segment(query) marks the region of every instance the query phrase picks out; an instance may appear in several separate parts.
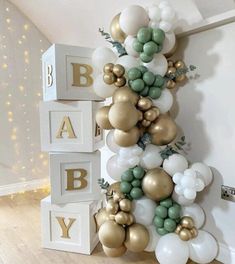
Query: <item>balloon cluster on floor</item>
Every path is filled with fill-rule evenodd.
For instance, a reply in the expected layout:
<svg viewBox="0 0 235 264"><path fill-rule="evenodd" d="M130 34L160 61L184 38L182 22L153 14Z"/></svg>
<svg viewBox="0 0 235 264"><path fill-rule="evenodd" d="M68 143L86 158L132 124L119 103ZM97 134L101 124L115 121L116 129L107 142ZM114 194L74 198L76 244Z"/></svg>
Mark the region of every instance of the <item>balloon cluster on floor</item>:
<svg viewBox="0 0 235 264"><path fill-rule="evenodd" d="M106 38L115 46L123 47L121 55L112 48L100 47L95 50L92 57L93 64L99 72L94 82L94 92L104 99L112 97L112 103L99 109L96 115L96 122L102 129L109 130L106 141L108 148L115 154L107 161L107 172L116 183L105 185L107 201L106 207L96 213L96 220L100 242L106 255L110 257L122 256L126 251L139 252L143 251L154 252L160 264L186 264L189 258L198 263L208 263L216 257L218 250L217 242L212 235L201 229L205 221L205 215L203 209L195 202L198 192L202 191L212 182L213 176L210 168L201 162L191 163L182 155L183 141L178 139L178 128L169 111L173 103L173 97L171 91L177 84L186 80L186 73L190 70L182 60L175 61L168 59L176 50L176 38L174 32L174 26L176 22L176 15L174 10L167 1L163 1L159 4L144 8L136 5L130 6L114 17L111 23L110 30L111 37Z"/></svg>

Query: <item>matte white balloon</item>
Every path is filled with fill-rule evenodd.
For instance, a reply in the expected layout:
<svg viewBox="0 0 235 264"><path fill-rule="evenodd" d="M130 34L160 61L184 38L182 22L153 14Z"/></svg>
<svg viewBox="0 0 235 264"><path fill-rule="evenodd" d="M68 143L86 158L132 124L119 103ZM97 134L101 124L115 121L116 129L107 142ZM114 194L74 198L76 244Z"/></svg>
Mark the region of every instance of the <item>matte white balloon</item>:
<svg viewBox="0 0 235 264"><path fill-rule="evenodd" d="M157 6L161 9L163 9L170 6L170 3L167 1L160 1L159 5Z"/></svg>
<svg viewBox="0 0 235 264"><path fill-rule="evenodd" d="M141 156L143 152L142 148L140 148L136 143L135 145L128 147L120 147L118 154L118 158L117 159L118 165L123 166L134 167L140 163Z"/></svg>
<svg viewBox="0 0 235 264"><path fill-rule="evenodd" d="M164 76L166 73L168 68L168 64L166 59L164 55L160 54L155 54L153 59L152 61L148 63L144 63L144 67L145 66L147 67L149 71L153 72L154 74L158 74L162 76Z"/></svg>
<svg viewBox="0 0 235 264"><path fill-rule="evenodd" d="M173 233L169 233L169 234L162 236L159 241L157 245L155 253L156 257L160 264L174 264L172 263L179 264L186 264L188 260L189 256L189 247L187 243L187 242L181 240L178 235L177 235Z"/></svg>
<svg viewBox="0 0 235 264"><path fill-rule="evenodd" d="M127 35L131 35L133 36L137 35L138 30L142 27L144 27L148 25L149 19L148 15L146 11L143 7L135 5L133 5L128 7L122 11L119 19L119 23L121 28Z"/></svg>
<svg viewBox="0 0 235 264"><path fill-rule="evenodd" d="M155 168L156 168L162 165L163 160L160 154L161 148L155 145L152 144L148 144L150 145L147 145L141 157L140 164L142 167L149 170Z"/></svg>
<svg viewBox="0 0 235 264"><path fill-rule="evenodd" d="M153 225L152 225L145 227L148 229L149 235L149 241L148 245L145 249L144 251L149 252L154 252L159 241L161 237L156 231L156 227Z"/></svg>
<svg viewBox="0 0 235 264"><path fill-rule="evenodd" d="M159 27L159 22L151 21L149 23L149 27L153 28L154 29L160 28Z"/></svg>
<svg viewBox="0 0 235 264"><path fill-rule="evenodd" d="M117 87L113 85L109 85L105 83L104 84L103 78L103 74L100 74L95 78L93 86L94 92L99 96L103 98L107 98L112 96L116 90L117 88Z"/></svg>
<svg viewBox="0 0 235 264"><path fill-rule="evenodd" d="M129 169L129 167L127 166L122 166L118 165L117 159L117 155L113 155L108 161L106 165L107 172L110 177L114 180L116 181L120 181L121 180L121 176L123 172Z"/></svg>
<svg viewBox="0 0 235 264"><path fill-rule="evenodd" d="M198 163L200 162L192 164L190 168L200 173L200 176L204 181L206 185L206 186L210 184L212 182L213 176L212 172L210 168L210 167L203 163Z"/></svg>
<svg viewBox="0 0 235 264"><path fill-rule="evenodd" d="M125 68L126 72L130 69L134 67L138 67L139 65L137 58L134 57L129 55L125 55L119 58L118 59L116 62L116 64L120 64Z"/></svg>
<svg viewBox="0 0 235 264"><path fill-rule="evenodd" d="M105 47L99 47L95 49L92 55L92 64L98 69L102 72L103 72L103 68L105 64L110 63L114 63L116 61L117 57L113 51L109 48Z"/></svg>
<svg viewBox="0 0 235 264"><path fill-rule="evenodd" d="M188 167L188 162L186 158L183 155L179 154L174 154L164 160L163 164L163 168L169 175L173 176L175 173L180 172L184 172Z"/></svg>
<svg viewBox="0 0 235 264"><path fill-rule="evenodd" d="M185 188L183 192L184 197L189 200L194 200L196 198L196 194L197 194L196 190L192 188Z"/></svg>
<svg viewBox="0 0 235 264"><path fill-rule="evenodd" d="M136 223L143 224L141 225L147 226L152 225L153 220L155 213L156 203L152 200L145 197L141 197L143 198L137 200L133 200L133 208L132 212L135 218Z"/></svg>
<svg viewBox="0 0 235 264"><path fill-rule="evenodd" d="M161 95L158 99L152 100L153 104L159 108L159 109L162 114L168 112L171 108L173 104L173 96L171 92L167 89L165 89L167 88L163 89Z"/></svg>
<svg viewBox="0 0 235 264"><path fill-rule="evenodd" d="M170 22L174 20L175 16L175 12L173 8L169 6L167 6L163 7L161 10L160 8L161 12L161 20Z"/></svg>
<svg viewBox="0 0 235 264"><path fill-rule="evenodd" d="M133 43L136 39L135 37L128 35L130 36L127 36L124 42L124 44L127 54L135 57L139 57L139 53L134 50L133 47Z"/></svg>
<svg viewBox="0 0 235 264"><path fill-rule="evenodd" d="M175 190L174 190L172 194L172 199L176 202L181 205L185 205L186 206L190 205L194 203L195 199L187 199L182 195L177 194Z"/></svg>
<svg viewBox="0 0 235 264"><path fill-rule="evenodd" d="M106 143L108 147L112 152L117 153L118 153L119 149L120 151L120 146L115 143L113 135L114 134L114 130L113 129L109 131L106 138Z"/></svg>
<svg viewBox="0 0 235 264"><path fill-rule="evenodd" d="M200 264L204 264L212 262L216 257L218 253L218 244L214 237L209 233L205 231L201 230L199 230L198 236L188 242L189 248L189 255L191 260L195 262Z"/></svg>
<svg viewBox="0 0 235 264"><path fill-rule="evenodd" d="M148 13L150 20L156 22L160 21L161 17L161 10L157 5L153 5L148 8Z"/></svg>
<svg viewBox="0 0 235 264"><path fill-rule="evenodd" d="M165 33L169 32L172 28L172 23L167 21L160 21L159 26L159 28L163 30Z"/></svg>
<svg viewBox="0 0 235 264"><path fill-rule="evenodd" d="M189 216L193 218L196 228L198 229L202 227L205 221L205 214L203 210L198 204L194 203L193 204L186 206L182 206L181 209L181 216Z"/></svg>
<svg viewBox="0 0 235 264"><path fill-rule="evenodd" d="M173 32L169 32L165 34L165 38L163 43L163 47L160 53L165 54L171 51L172 51L172 50L174 47L176 42L176 38L174 33ZM160 25L159 26L160 28Z"/></svg>

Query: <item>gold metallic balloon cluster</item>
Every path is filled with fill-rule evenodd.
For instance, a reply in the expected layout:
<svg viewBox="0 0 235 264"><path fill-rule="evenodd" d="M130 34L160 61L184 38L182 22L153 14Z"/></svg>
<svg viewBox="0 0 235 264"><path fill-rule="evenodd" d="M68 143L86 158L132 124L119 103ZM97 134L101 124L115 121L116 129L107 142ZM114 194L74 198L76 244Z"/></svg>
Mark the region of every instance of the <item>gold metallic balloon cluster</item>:
<svg viewBox="0 0 235 264"><path fill-rule="evenodd" d="M166 86L168 89L172 89L176 87L177 83L183 82L186 78L186 74L184 73L180 73L180 70L184 69L186 67L185 63L181 60L174 62L172 60L168 60L168 69L166 75L167 76L171 79L167 81Z"/></svg>
<svg viewBox="0 0 235 264"><path fill-rule="evenodd" d="M103 70L104 74L103 76L103 80L106 84L110 85L114 84L117 87L121 87L125 86L126 82L125 73L125 69L122 65L118 64L114 65L113 63L108 63L104 66Z"/></svg>
<svg viewBox="0 0 235 264"><path fill-rule="evenodd" d="M179 235L180 239L184 241L189 241L189 240L194 238L197 237L198 233L198 231L196 227L195 226L193 219L190 217L186 216L181 219L181 220L175 231L175 233Z"/></svg>

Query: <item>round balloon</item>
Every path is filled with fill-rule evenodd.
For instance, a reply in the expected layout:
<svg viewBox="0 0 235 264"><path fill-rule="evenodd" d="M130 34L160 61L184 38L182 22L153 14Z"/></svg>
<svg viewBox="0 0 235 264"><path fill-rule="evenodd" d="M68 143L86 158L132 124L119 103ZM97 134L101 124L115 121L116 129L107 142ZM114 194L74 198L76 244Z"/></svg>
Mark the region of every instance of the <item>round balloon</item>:
<svg viewBox="0 0 235 264"><path fill-rule="evenodd" d="M213 176L212 172L210 168L210 167L203 163L199 163L199 162L197 163L193 163L190 167L190 168L199 173L200 173L200 176L203 180L206 186L210 184L212 182Z"/></svg>
<svg viewBox="0 0 235 264"><path fill-rule="evenodd" d="M179 204L183 206L183 205L187 206L193 204L195 200L196 199L190 199L192 200L188 199L187 199L183 196L185 195L181 195L177 194L174 190L172 194L172 199Z"/></svg>
<svg viewBox="0 0 235 264"><path fill-rule="evenodd" d="M169 32L165 34L165 39L163 43L163 49L161 51L162 54L165 54L171 51L174 47L176 42L176 38L174 33L173 32Z"/></svg>
<svg viewBox="0 0 235 264"><path fill-rule="evenodd" d="M154 252L159 241L161 237L156 231L156 229L154 225L151 225L146 227L149 233L149 241L148 245L145 249L144 251L149 252Z"/></svg>
<svg viewBox="0 0 235 264"><path fill-rule="evenodd" d="M121 176L123 172L129 169L129 167L127 166L120 166L117 161L118 157L117 155L113 155L108 161L106 165L107 172L110 177L114 180L116 181L120 181L121 180Z"/></svg>
<svg viewBox="0 0 235 264"><path fill-rule="evenodd" d="M159 108L159 109L161 113L165 113L169 111L171 108L173 104L173 98L172 93L168 90L170 89L165 89L163 90L162 91L161 96L157 99L151 101L153 101L153 105L154 105Z"/></svg>
<svg viewBox="0 0 235 264"><path fill-rule="evenodd" d="M126 132L121 130L115 129L114 132L114 139L115 143L122 147L127 147L132 146L138 142L140 136L140 132L139 128L135 127L133 127L133 128Z"/></svg>
<svg viewBox="0 0 235 264"><path fill-rule="evenodd" d="M110 130L107 135L106 139L106 143L108 147L112 152L117 153L118 153L119 149L120 151L120 146L117 145L114 140L114 130Z"/></svg>
<svg viewBox="0 0 235 264"><path fill-rule="evenodd" d="M113 129L113 128L110 122L109 121L108 115L110 108L110 106L104 106L99 109L98 110L96 114L96 121L97 123L101 128L109 130L109 129Z"/></svg>
<svg viewBox="0 0 235 264"><path fill-rule="evenodd" d="M175 173L180 172L184 172L188 167L188 162L186 158L183 155L179 154L174 154L168 157L168 158L164 160L163 164L163 168L169 175L173 176Z"/></svg>
<svg viewBox="0 0 235 264"><path fill-rule="evenodd" d="M144 63L144 67L145 65L148 69L150 71L157 75L158 74L162 76L164 76L166 73L168 68L168 64L166 59L164 55L160 54L155 54L153 59L152 61L148 63Z"/></svg>
<svg viewBox="0 0 235 264"><path fill-rule="evenodd" d="M147 170L155 168L161 166L161 165L163 161L162 156L161 158L160 151L161 151L160 147L156 146L152 144L148 144L150 145L147 145L141 157L140 165L145 169L147 169Z"/></svg>
<svg viewBox="0 0 235 264"><path fill-rule="evenodd" d="M132 68L140 66L139 65L138 60L134 57L129 55L126 55L119 57L116 62L116 64L118 64L122 65L125 69L126 72Z"/></svg>
<svg viewBox="0 0 235 264"><path fill-rule="evenodd" d="M162 264L170 264L174 263L181 264L186 264L188 260L189 256L189 248L187 242L181 240L178 235L177 235L173 233L169 233L161 237L157 245L155 253L156 255L157 260Z"/></svg>
<svg viewBox="0 0 235 264"><path fill-rule="evenodd" d="M105 64L110 63L114 63L117 59L117 57L114 52L110 49L106 47L99 47L95 49L92 55L92 63L96 68L100 70L100 72L103 72L103 68Z"/></svg>
<svg viewBox="0 0 235 264"><path fill-rule="evenodd" d="M129 35L129 37L128 35L124 42L124 46L126 50L127 54L135 57L139 57L139 53L134 50L133 47L133 42L137 39L134 37Z"/></svg>
<svg viewBox="0 0 235 264"><path fill-rule="evenodd" d="M104 84L103 78L103 74L100 74L95 78L93 86L94 92L99 96L103 98L107 98L112 96L113 95L117 88L115 85L109 85L105 83Z"/></svg>
<svg viewBox="0 0 235 264"><path fill-rule="evenodd" d="M151 5L153 6L148 7L148 13L150 20L156 22L160 21L161 17L161 12L160 8L156 5Z"/></svg>
<svg viewBox="0 0 235 264"><path fill-rule="evenodd" d="M181 216L187 216L191 217L194 221L195 227L198 229L202 227L205 221L205 214L203 210L198 204L194 203L193 204L186 206L182 206L181 209Z"/></svg>
<svg viewBox="0 0 235 264"><path fill-rule="evenodd" d="M103 246L102 247L106 256L111 257L119 257L125 254L126 250L127 250L125 246L124 245L118 248L110 248Z"/></svg>

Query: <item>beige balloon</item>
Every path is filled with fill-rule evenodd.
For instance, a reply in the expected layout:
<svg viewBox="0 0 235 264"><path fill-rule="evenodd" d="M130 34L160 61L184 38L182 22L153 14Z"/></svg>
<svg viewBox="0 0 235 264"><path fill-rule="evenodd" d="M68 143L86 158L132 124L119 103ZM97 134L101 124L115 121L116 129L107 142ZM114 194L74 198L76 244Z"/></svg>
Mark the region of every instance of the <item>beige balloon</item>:
<svg viewBox="0 0 235 264"><path fill-rule="evenodd" d="M137 104L139 109L143 111L149 110L152 106L152 104L153 104L151 99L146 97L141 98L139 99Z"/></svg>
<svg viewBox="0 0 235 264"><path fill-rule="evenodd" d="M149 170L144 177L142 183L142 187L143 191L147 197L155 201L159 201L166 198L170 196L173 191L174 185L171 177L161 168L154 168L156 169Z"/></svg>
<svg viewBox="0 0 235 264"><path fill-rule="evenodd" d="M140 135L140 131L137 127L133 127L133 128L126 132L121 130L115 129L114 132L114 139L115 143L122 147L128 147L133 145L137 143L139 139Z"/></svg>
<svg viewBox="0 0 235 264"><path fill-rule="evenodd" d="M106 207L106 211L110 214L116 214L118 212L119 208L119 206L117 202L116 203L113 199L109 199L111 200L108 200Z"/></svg>
<svg viewBox="0 0 235 264"><path fill-rule="evenodd" d="M119 202L119 206L122 211L126 212L130 212L132 209L132 202L128 199L123 199Z"/></svg>
<svg viewBox="0 0 235 264"><path fill-rule="evenodd" d="M99 126L104 129L111 130L109 129L113 129L113 128L110 122L109 121L108 115L110 110L110 106L106 106L102 107L97 111L96 116L96 121Z"/></svg>
<svg viewBox="0 0 235 264"><path fill-rule="evenodd" d="M100 227L104 222L109 220L109 218L110 214L106 211L106 208L102 208L102 210L101 208L95 216L95 218L97 229L98 231Z"/></svg>
<svg viewBox="0 0 235 264"><path fill-rule="evenodd" d="M126 35L121 29L119 22L120 14L120 13L118 14L112 19L110 27L110 33L113 39L114 40L119 42L122 43L125 41Z"/></svg>
<svg viewBox="0 0 235 264"><path fill-rule="evenodd" d="M148 131L152 136L152 143L159 146L164 145L166 145L173 141L176 138L177 134L177 126L173 119L172 119L168 113L164 114L161 114L151 125L148 130Z"/></svg>
<svg viewBox="0 0 235 264"><path fill-rule="evenodd" d="M139 99L139 96L128 87L126 86L120 88L115 91L113 97L113 101L114 103L121 102L130 102L135 105L136 105Z"/></svg>
<svg viewBox="0 0 235 264"><path fill-rule="evenodd" d="M125 230L122 226L118 224L115 221L109 220L102 224L101 226L98 234L100 242L106 247L111 248L118 248L122 246L124 242L125 238Z"/></svg>
<svg viewBox="0 0 235 264"><path fill-rule="evenodd" d="M113 73L114 73L116 77L120 78L121 77L125 74L125 69L122 65L118 64L114 65L113 69Z"/></svg>
<svg viewBox="0 0 235 264"><path fill-rule="evenodd" d="M105 247L104 245L102 246L105 254L109 257L119 257L125 254L127 249L126 248L123 244L121 247L117 248L111 248Z"/></svg>
<svg viewBox="0 0 235 264"><path fill-rule="evenodd" d="M149 235L148 231L143 225L139 224L133 224L127 228L126 235L125 245L127 249L133 252L140 252L144 250L147 246L149 242Z"/></svg>
<svg viewBox="0 0 235 264"><path fill-rule="evenodd" d="M116 223L120 224L121 225L126 225L128 222L129 218L129 214L125 212L121 211L119 212L115 215L115 219Z"/></svg>
<svg viewBox="0 0 235 264"><path fill-rule="evenodd" d="M113 127L120 130L127 131L134 127L137 123L139 118L139 115L137 110L134 105L130 102L119 102L113 104L109 111L108 117L110 122Z"/></svg>

